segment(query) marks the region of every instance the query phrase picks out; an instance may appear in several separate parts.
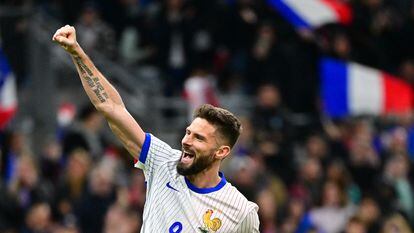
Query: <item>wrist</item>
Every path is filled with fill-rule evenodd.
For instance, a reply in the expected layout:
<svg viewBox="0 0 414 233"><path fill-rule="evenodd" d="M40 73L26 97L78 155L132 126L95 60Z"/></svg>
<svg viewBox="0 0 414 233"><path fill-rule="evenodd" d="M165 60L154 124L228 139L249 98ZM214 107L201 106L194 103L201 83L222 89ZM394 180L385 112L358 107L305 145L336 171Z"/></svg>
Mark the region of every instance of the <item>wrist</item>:
<svg viewBox="0 0 414 233"><path fill-rule="evenodd" d="M68 51L71 55L72 56L77 57L81 55L83 51L78 42L75 42L73 46L70 46L72 47L68 49Z"/></svg>

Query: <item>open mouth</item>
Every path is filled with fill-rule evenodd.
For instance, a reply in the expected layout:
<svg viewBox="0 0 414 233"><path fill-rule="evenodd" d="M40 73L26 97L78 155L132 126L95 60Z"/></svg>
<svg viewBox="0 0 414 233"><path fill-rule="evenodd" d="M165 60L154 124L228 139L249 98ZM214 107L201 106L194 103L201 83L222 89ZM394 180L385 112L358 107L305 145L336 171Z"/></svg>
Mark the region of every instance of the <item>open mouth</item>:
<svg viewBox="0 0 414 233"><path fill-rule="evenodd" d="M181 162L187 164L191 163L194 159L195 155L195 153L189 151L185 151L183 150L181 158Z"/></svg>

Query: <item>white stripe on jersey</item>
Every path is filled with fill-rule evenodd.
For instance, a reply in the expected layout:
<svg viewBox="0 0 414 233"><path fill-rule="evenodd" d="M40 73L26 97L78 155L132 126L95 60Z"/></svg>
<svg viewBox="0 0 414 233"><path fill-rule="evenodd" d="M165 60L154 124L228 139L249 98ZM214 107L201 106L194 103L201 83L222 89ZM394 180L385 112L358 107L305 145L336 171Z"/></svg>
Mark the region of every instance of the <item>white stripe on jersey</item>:
<svg viewBox="0 0 414 233"><path fill-rule="evenodd" d="M146 138L138 161L135 166L143 170L147 184L147 194L143 217L143 222L141 233L160 232L185 233L207 233L211 232L224 233L247 233L258 232L259 224L259 220L257 215L258 207L255 203L248 201L236 188L226 181L224 175L220 173L221 181L216 187L204 189L198 188L193 185L184 177L178 174L176 170L176 166L181 155L181 151L172 149L169 145L150 134L146 134Z"/></svg>

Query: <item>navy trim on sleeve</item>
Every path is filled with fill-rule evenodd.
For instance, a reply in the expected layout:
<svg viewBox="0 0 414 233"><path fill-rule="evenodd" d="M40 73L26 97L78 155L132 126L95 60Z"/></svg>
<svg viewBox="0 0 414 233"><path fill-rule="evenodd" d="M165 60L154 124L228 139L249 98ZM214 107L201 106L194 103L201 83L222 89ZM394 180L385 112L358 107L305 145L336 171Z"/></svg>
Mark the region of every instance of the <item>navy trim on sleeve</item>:
<svg viewBox="0 0 414 233"><path fill-rule="evenodd" d="M145 163L149 149L149 147L151 143L151 135L148 133L145 134L145 139L139 156L139 160L142 164L146 164Z"/></svg>

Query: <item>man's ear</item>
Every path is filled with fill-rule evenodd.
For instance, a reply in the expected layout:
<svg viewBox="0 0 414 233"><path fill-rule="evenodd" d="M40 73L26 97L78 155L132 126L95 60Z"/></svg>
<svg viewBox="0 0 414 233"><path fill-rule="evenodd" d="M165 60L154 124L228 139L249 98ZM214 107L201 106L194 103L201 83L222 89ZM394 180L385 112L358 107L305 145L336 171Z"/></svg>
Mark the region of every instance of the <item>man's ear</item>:
<svg viewBox="0 0 414 233"><path fill-rule="evenodd" d="M230 147L231 146L220 146L218 150L216 152L216 158L221 160L225 158L229 155L231 150Z"/></svg>

